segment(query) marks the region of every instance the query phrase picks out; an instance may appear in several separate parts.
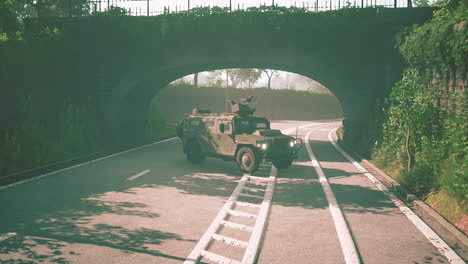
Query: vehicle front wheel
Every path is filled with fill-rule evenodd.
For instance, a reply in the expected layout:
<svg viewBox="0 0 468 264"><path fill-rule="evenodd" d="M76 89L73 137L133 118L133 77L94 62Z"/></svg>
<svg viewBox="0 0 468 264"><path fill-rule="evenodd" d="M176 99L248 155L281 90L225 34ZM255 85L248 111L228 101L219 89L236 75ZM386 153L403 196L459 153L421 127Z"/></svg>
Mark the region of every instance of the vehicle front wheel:
<svg viewBox="0 0 468 264"><path fill-rule="evenodd" d="M236 157L236 161L239 168L244 172L250 173L255 172L258 168L260 164L260 159L255 153L253 149L249 147L242 147L238 152Z"/></svg>
<svg viewBox="0 0 468 264"><path fill-rule="evenodd" d="M186 152L187 160L192 163L197 164L202 162L205 158L204 154L202 153L200 145L197 141L193 140L189 142L186 147Z"/></svg>
<svg viewBox="0 0 468 264"><path fill-rule="evenodd" d="M286 158L282 159L272 160L272 163L276 168L281 169L289 168L292 164L293 160L292 158Z"/></svg>

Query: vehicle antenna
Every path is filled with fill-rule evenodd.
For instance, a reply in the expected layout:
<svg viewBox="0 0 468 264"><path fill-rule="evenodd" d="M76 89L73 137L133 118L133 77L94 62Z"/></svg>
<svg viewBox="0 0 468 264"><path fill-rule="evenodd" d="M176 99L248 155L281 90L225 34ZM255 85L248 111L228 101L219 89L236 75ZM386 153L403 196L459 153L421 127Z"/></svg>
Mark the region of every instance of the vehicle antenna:
<svg viewBox="0 0 468 264"><path fill-rule="evenodd" d="M226 91L225 95L226 113L228 112L228 90L229 78L228 69L226 69Z"/></svg>
<svg viewBox="0 0 468 264"><path fill-rule="evenodd" d="M296 131L296 139L298 135L298 126L297 124Z"/></svg>

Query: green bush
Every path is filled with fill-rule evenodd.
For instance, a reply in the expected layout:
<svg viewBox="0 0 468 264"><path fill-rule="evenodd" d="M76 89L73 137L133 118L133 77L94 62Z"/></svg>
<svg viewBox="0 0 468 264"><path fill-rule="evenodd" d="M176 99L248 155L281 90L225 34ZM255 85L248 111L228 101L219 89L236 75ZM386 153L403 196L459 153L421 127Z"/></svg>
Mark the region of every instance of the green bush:
<svg viewBox="0 0 468 264"><path fill-rule="evenodd" d="M385 112L386 116L383 128L383 140L373 149L373 160L384 168L399 169L398 177L401 182L416 193L423 196L441 188L461 202L466 202L468 198L468 164L466 155L468 148L468 132L467 97L466 90L452 92L448 91L449 82L464 78L467 73L468 46L467 41L467 25L468 15L465 11L467 7L466 1L450 0L444 2L443 8L436 12L434 19L421 26L415 26L399 35L398 46L408 64L402 80L393 88Z"/></svg>
<svg viewBox="0 0 468 264"><path fill-rule="evenodd" d="M452 196L462 203L466 204L468 200L468 161L466 156L462 157L458 157L454 155L443 162L444 166L440 172L441 182L445 190Z"/></svg>
<svg viewBox="0 0 468 264"><path fill-rule="evenodd" d="M56 162L61 161L81 155L91 153L102 149L97 138L98 132L95 117L95 113L84 105L78 106L72 102L70 98L65 98L61 104L55 110L56 116L49 116L45 119L36 119L35 114L38 110L34 107L51 107L41 102L37 102L37 98L33 96L29 96L24 99L23 110L22 123L7 133L1 134L0 139L0 175L3 175Z"/></svg>

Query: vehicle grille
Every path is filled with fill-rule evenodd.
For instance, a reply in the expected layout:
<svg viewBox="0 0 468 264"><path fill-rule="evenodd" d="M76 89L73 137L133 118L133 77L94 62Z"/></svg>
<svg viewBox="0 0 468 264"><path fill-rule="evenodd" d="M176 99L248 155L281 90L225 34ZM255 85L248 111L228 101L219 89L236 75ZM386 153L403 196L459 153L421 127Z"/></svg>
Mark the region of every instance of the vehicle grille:
<svg viewBox="0 0 468 264"><path fill-rule="evenodd" d="M273 143L275 149L287 149L289 145L289 139L287 138L283 138L279 139L275 139Z"/></svg>

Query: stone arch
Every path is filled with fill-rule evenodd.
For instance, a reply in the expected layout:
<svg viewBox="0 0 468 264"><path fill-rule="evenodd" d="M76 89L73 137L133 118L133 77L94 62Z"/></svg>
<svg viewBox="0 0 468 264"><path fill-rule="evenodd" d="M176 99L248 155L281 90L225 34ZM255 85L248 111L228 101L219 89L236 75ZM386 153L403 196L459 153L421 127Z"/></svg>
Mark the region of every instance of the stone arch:
<svg viewBox="0 0 468 264"><path fill-rule="evenodd" d="M135 18L114 18L116 21L97 20L81 29L81 34L86 35L86 28L90 26L98 33L97 43L106 38L112 38L117 40L113 50L134 50L136 54L124 53L125 65L121 65L122 71L115 73L107 73L107 78L116 80L110 89L113 94L102 98L103 120L107 130L112 130L113 139L118 142L130 141L143 138L141 134L144 130L146 111L150 99L159 89L177 78L196 72L229 68L270 68L296 73L316 80L323 84L333 92L341 103L346 120L346 138L358 142L371 137L369 133L377 124L384 99L394 82L398 80L404 66L400 56L394 48L394 36L405 26L424 21L431 17L432 9L392 10L363 9L348 11L278 17L270 17L266 15L247 14L242 19L228 14L178 21L177 17ZM110 25L121 25L119 29L112 32L108 31ZM165 24L163 34L159 29Z"/></svg>

